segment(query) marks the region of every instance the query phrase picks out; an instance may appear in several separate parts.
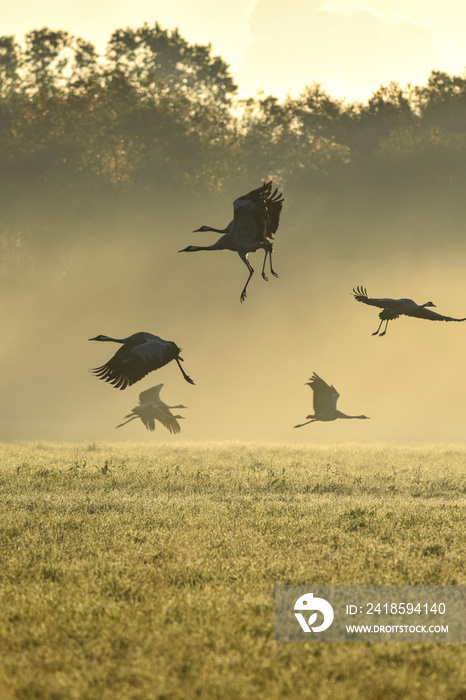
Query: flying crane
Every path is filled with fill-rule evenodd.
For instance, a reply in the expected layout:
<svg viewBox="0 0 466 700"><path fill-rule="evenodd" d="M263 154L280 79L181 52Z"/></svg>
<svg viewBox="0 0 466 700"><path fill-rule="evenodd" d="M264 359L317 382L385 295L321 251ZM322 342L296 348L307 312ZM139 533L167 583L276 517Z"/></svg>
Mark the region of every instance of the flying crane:
<svg viewBox="0 0 466 700"><path fill-rule="evenodd" d="M284 199L277 188L272 192L272 181L238 198L233 202L234 218L225 229L220 229L209 226L202 226L192 233L212 231L223 234L215 243L209 246L199 246L191 245L178 252L193 252L203 250L228 250L235 251L248 268L249 276L239 298L242 303L246 297L246 290L254 271L248 257L249 253L262 249L265 251L262 273L263 280L268 280L265 271L266 261L269 256L270 271L273 276L278 277L272 266L272 256L273 248L272 239L278 228L280 215Z"/></svg>
<svg viewBox="0 0 466 700"><path fill-rule="evenodd" d="M298 428L313 422L320 421L332 421L338 418L347 419L369 419L364 415L353 416L344 414L336 408L337 402L340 395L334 387L329 385L314 372L309 381L306 385L310 386L313 392L313 402L314 414L306 416L307 422L293 426Z"/></svg>
<svg viewBox="0 0 466 700"><path fill-rule="evenodd" d="M403 298L399 299L381 298L370 298L365 288L361 286L353 289L353 295L357 301L384 309L379 313L380 323L376 331L371 335L379 335L380 337L386 334L388 322L396 319L402 315L436 321L450 321L461 322L466 320L466 318L455 318L447 316L431 311L429 307L435 307L434 303L429 301L419 305L411 299ZM386 322L383 332L379 333L381 327L384 321Z"/></svg>
<svg viewBox="0 0 466 700"><path fill-rule="evenodd" d="M129 414L125 416L126 421L115 427L119 428L134 420L140 418L147 429L151 431L155 431L155 421L157 420L172 433L178 434L181 429L177 419L184 419L184 416L173 414L170 409L177 409L181 408L186 409L187 407L183 405L170 406L160 399L160 392L164 384L162 383L144 391L139 394L139 405L133 408Z"/></svg>
<svg viewBox="0 0 466 700"><path fill-rule="evenodd" d="M174 342L165 340L148 332L138 332L128 337L120 339L114 338L104 335L99 335L88 340L104 342L114 342L122 344L113 357L105 364L90 371L99 378L122 390L140 380L150 372L159 369L174 359L177 363L184 378L189 384L194 384L193 380L188 376L181 365L180 349Z"/></svg>

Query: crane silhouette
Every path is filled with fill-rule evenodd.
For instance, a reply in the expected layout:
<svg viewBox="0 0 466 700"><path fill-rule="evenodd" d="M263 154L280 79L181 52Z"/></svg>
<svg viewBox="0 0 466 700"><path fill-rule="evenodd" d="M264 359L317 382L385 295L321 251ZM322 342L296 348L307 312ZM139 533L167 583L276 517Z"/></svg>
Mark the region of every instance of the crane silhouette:
<svg viewBox="0 0 466 700"><path fill-rule="evenodd" d="M116 428L120 428L133 420L140 418L148 430L155 431L155 421L157 420L172 433L178 434L181 429L177 419L183 419L184 416L173 414L170 409L174 409L181 408L186 409L187 407L183 405L169 406L160 399L160 392L164 384L162 383L144 391L139 394L139 405L133 408L130 414L125 415L126 421L116 426Z"/></svg>
<svg viewBox="0 0 466 700"><path fill-rule="evenodd" d="M175 343L146 332L138 332L126 338L120 339L99 335L88 340L105 342L109 341L123 344L106 364L91 370L98 378L107 381L115 387L122 390L132 385L154 370L159 369L174 359L177 363L185 380L191 384L194 384L193 380L188 376L181 365L180 349Z"/></svg>
<svg viewBox="0 0 466 700"><path fill-rule="evenodd" d="M320 421L332 421L338 418L349 419L366 419L370 418L364 415L353 416L347 415L336 409L337 402L340 395L334 387L329 385L314 372L309 381L306 385L310 386L313 392L313 402L314 414L306 416L307 422L293 426L298 428L313 422Z"/></svg>
<svg viewBox="0 0 466 700"><path fill-rule="evenodd" d="M234 218L225 229L219 229L208 226L203 226L192 232L202 232L211 231L224 234L215 243L209 246L197 246L191 245L177 252L193 252L203 250L227 250L236 251L249 270L249 276L239 298L242 303L246 297L246 290L254 270L248 258L249 253L264 249L265 253L262 271L263 280L268 280L265 271L266 261L269 256L270 271L273 276L278 277L272 266L272 256L273 248L272 239L278 228L280 215L284 199L277 188L272 192L272 181L238 198L233 202Z"/></svg>
<svg viewBox="0 0 466 700"><path fill-rule="evenodd" d="M386 334L388 322L397 318L402 315L436 321L450 321L461 322L466 320L466 318L455 318L447 316L431 311L429 307L435 307L434 303L430 301L420 305L410 299L403 298L399 299L381 298L372 298L368 297L366 289L361 286L353 289L353 294L356 300L366 304L378 307L384 309L379 313L380 323L376 331L371 335L379 335L380 337ZM383 332L379 333L384 321L386 322Z"/></svg>

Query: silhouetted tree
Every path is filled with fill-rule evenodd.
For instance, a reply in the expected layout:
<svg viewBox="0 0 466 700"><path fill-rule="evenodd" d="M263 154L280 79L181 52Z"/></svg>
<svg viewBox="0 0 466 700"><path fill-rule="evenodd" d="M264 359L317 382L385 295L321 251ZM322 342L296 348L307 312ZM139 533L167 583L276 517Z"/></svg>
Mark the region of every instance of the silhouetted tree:
<svg viewBox="0 0 466 700"><path fill-rule="evenodd" d="M12 36L4 36L0 38L0 97L3 101L12 96L20 81L19 70L21 63L21 49Z"/></svg>
<svg viewBox="0 0 466 700"><path fill-rule="evenodd" d="M228 65L219 57L211 57L211 45L191 45L182 37L177 29L172 32L162 29L157 22L152 28L147 23L137 30L129 29L115 31L109 41L106 52L110 73L117 71L126 76L130 83L137 86L145 96L162 93L173 90L180 91L199 100L208 102L213 99L225 104L230 104L232 95L238 90L230 75Z"/></svg>
<svg viewBox="0 0 466 700"><path fill-rule="evenodd" d="M227 62L211 54L211 45L189 44L177 30L164 30L158 24L118 30L112 34L104 56L98 56L92 44L65 31L44 28L27 33L23 48L11 37L0 37L0 191L3 221L2 245L29 245L35 229L41 237L53 239L51 217L57 200L64 212L79 210L83 201L89 202L108 197L111 202L143 195L150 204L170 194L194 197L225 188L234 194L244 189L244 183L273 178L283 189L288 188L298 202L307 202L308 192L317 193L335 212L372 201L376 207L421 192L425 202L458 197L466 174L466 78L433 70L425 86L403 88L393 82L376 90L365 105L332 98L318 82L306 86L300 96L279 101L273 94L239 101Z"/></svg>
<svg viewBox="0 0 466 700"><path fill-rule="evenodd" d="M440 71L432 71L425 86L416 88L417 105L423 123L436 126L445 130L464 133L466 129L466 77L452 76Z"/></svg>

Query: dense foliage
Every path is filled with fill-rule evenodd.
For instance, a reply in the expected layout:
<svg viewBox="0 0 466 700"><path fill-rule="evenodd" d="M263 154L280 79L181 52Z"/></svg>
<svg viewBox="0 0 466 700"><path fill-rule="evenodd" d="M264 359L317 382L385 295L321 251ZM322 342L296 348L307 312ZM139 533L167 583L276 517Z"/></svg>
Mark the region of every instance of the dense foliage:
<svg viewBox="0 0 466 700"><path fill-rule="evenodd" d="M196 197L214 189L235 192L271 176L298 199L311 191L334 197L337 191L349 201L363 193L366 202L383 190L389 200L411 192L429 202L433 194L450 202L463 200L463 183L466 172L466 78L433 71L425 86L400 87L396 82L378 89L364 105L330 97L318 82L306 86L300 96L280 102L274 95L240 100L225 60L211 55L211 46L191 45L177 32L146 24L138 29L116 30L110 38L105 55L100 57L91 44L64 31L53 31L46 28L29 32L22 47L11 37L0 37L0 158L2 247L20 246L20 238L36 216L41 220L42 242L52 230L58 197L61 214L72 216L85 198L89 206L106 198L138 197L149 201L182 191L185 197Z"/></svg>

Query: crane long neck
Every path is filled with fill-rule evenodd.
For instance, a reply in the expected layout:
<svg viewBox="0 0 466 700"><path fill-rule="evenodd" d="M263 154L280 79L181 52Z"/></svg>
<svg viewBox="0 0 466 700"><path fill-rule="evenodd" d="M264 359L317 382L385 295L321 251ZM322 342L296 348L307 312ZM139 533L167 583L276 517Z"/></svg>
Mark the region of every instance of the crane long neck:
<svg viewBox="0 0 466 700"><path fill-rule="evenodd" d="M223 233L227 233L229 229L229 226L225 227L227 228L222 229L214 228L216 227L205 226L204 229L206 231L210 231L225 234Z"/></svg>
<svg viewBox="0 0 466 700"><path fill-rule="evenodd" d="M228 236L223 236L215 242L209 246L190 246L190 251L201 251L218 250L225 249L227 241Z"/></svg>
<svg viewBox="0 0 466 700"><path fill-rule="evenodd" d="M98 339L102 342L107 342L109 341L123 344L129 340L129 338L118 339L116 338L104 336Z"/></svg>
<svg viewBox="0 0 466 700"><path fill-rule="evenodd" d="M365 417L360 415L358 416L354 416L345 414L339 411L337 411L338 417L344 419L361 419Z"/></svg>
<svg viewBox="0 0 466 700"><path fill-rule="evenodd" d="M160 402L155 402L154 401L153 406L162 410L169 409L186 408L185 406L181 405L168 405L163 402L158 401Z"/></svg>

